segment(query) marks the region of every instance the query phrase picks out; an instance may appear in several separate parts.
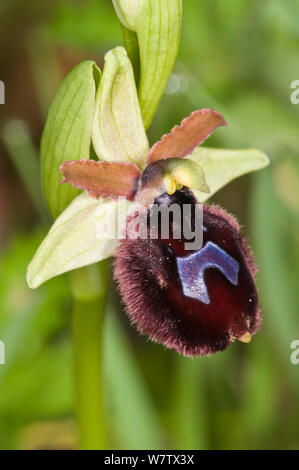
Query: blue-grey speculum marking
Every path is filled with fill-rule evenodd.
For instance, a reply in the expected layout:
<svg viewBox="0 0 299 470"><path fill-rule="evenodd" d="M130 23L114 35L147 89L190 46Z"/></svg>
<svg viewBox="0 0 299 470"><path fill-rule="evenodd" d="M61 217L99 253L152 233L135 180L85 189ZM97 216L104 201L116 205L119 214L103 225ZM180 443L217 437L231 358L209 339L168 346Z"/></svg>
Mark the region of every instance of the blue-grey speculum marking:
<svg viewBox="0 0 299 470"><path fill-rule="evenodd" d="M178 270L182 284L185 296L196 299L206 304L210 304L210 299L207 287L204 278L204 273L207 268L215 268L221 271L231 284L236 286L238 282L239 265L237 261L225 251L215 244L209 241L205 246L198 251L186 257L178 257L177 262Z"/></svg>

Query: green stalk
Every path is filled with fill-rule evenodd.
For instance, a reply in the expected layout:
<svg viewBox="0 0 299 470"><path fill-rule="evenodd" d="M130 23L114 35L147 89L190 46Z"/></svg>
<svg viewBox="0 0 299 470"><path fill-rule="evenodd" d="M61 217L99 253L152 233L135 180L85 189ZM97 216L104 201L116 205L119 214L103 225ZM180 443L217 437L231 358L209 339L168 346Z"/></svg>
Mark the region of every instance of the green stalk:
<svg viewBox="0 0 299 470"><path fill-rule="evenodd" d="M79 444L81 450L99 450L107 448L107 438L105 412L103 401L102 358L103 330L103 323L107 300L108 282L108 265L106 260L96 265L94 265L74 271L71 275L71 283L74 300L72 329L73 335L74 373L76 410L79 432Z"/></svg>
<svg viewBox="0 0 299 470"><path fill-rule="evenodd" d="M136 87L138 88L140 77L140 62L139 47L137 35L136 33L128 29L121 23L122 32L125 45L128 55L133 67L135 79Z"/></svg>

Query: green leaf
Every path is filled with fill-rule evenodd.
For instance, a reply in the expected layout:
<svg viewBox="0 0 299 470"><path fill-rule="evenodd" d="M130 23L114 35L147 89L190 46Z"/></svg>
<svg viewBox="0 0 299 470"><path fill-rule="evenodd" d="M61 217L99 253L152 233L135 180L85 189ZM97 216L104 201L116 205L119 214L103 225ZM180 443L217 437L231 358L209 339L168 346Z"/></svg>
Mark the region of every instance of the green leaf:
<svg viewBox="0 0 299 470"><path fill-rule="evenodd" d="M144 379L142 371L137 363L134 349L128 340L128 336L123 330L119 315L118 316L110 304L108 308L105 322L103 355L104 353L104 363L105 383L108 383L109 396L107 396L110 405L114 411L114 437L116 441L117 448L124 449L157 449L161 446L163 430L150 393Z"/></svg>
<svg viewBox="0 0 299 470"><path fill-rule="evenodd" d="M68 207L56 220L28 267L27 280L29 287L35 288L51 278L68 271L100 261L112 255L117 245L120 232L124 230L126 225L126 214L130 203L124 200L116 201L90 198L87 194L83 193L72 201Z"/></svg>
<svg viewBox="0 0 299 470"><path fill-rule="evenodd" d="M175 381L172 387L171 395L173 398L172 409L176 411L173 414L171 423L177 449L203 449L208 447L207 442L208 439L207 434L208 422L206 386L205 364L201 358L187 358L181 355L176 355L175 360Z"/></svg>
<svg viewBox="0 0 299 470"><path fill-rule="evenodd" d="M11 120L4 126L3 133L3 141L6 146L8 153L31 200L41 220L46 224L48 224L50 219L42 195L40 173L40 165L38 155L33 140L26 123L20 120Z"/></svg>
<svg viewBox="0 0 299 470"><path fill-rule="evenodd" d="M15 364L1 383L1 391L0 414L2 419L8 413L12 422L27 423L41 417L46 418L53 418L60 415L64 416L70 414L73 409L72 376L71 370L72 358L72 353L69 342L67 338L63 338L60 342L51 343L37 354L36 353L22 361ZM39 334L35 331L35 337Z"/></svg>
<svg viewBox="0 0 299 470"><path fill-rule="evenodd" d="M177 57L179 45L181 29L182 11L182 0L143 0L136 22L136 31L138 39L140 52L141 73L138 94L145 128L149 127L170 76Z"/></svg>
<svg viewBox="0 0 299 470"><path fill-rule="evenodd" d="M132 162L142 167L145 166L146 158L148 153L149 147L147 138L143 124L137 94L132 66L127 56L126 50L122 47L118 47L106 53L104 69L96 99L95 114L92 135L93 146L100 160L123 162Z"/></svg>
<svg viewBox="0 0 299 470"><path fill-rule="evenodd" d="M277 192L279 180L274 179L273 168L255 176L253 183L253 189L251 193L251 227L253 248L260 268L258 276L260 284L260 297L264 318L264 324L272 334L272 343L274 347L277 360L281 357L285 357L285 373L289 374L297 393L299 389L298 370L289 359L291 342L295 339L298 331L298 269L296 261L298 250L298 229L285 205L280 198ZM281 312L286 312L283 316Z"/></svg>
<svg viewBox="0 0 299 470"><path fill-rule="evenodd" d="M205 173L207 183L210 188L210 193L208 194L198 191L193 191L200 203L202 203L206 201L220 189L236 178L250 172L265 168L269 163L269 159L264 153L259 150L255 149L240 150L218 149L199 147L192 154L187 157L199 164Z"/></svg>
<svg viewBox="0 0 299 470"><path fill-rule="evenodd" d="M51 212L54 218L58 216L80 191L68 185L60 185L61 175L58 169L63 161L88 158L90 150L92 122L94 113L95 95L100 72L94 61L86 61L77 65L67 76L62 83L50 108L42 138L41 147L42 178L44 193Z"/></svg>

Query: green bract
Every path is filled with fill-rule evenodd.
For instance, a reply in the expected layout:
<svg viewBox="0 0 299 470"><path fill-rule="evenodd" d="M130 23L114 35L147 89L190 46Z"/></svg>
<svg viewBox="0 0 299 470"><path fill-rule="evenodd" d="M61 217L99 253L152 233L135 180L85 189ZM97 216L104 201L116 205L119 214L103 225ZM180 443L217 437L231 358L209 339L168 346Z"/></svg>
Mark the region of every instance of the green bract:
<svg viewBox="0 0 299 470"><path fill-rule="evenodd" d="M137 20L136 29L139 44L141 69L139 89L139 100L145 127L146 129L150 124L170 76L177 57L179 45L181 29L182 9L182 0L143 0L142 6Z"/></svg>
<svg viewBox="0 0 299 470"><path fill-rule="evenodd" d="M177 57L180 39L182 15L182 0L114 0L113 2L120 20L125 27L136 33L138 41L140 60L140 80L138 92L139 100L145 127L147 129L151 122L170 76Z"/></svg>
<svg viewBox="0 0 299 470"><path fill-rule="evenodd" d="M143 0L112 0L119 19L125 27L133 31L136 31L136 23Z"/></svg>

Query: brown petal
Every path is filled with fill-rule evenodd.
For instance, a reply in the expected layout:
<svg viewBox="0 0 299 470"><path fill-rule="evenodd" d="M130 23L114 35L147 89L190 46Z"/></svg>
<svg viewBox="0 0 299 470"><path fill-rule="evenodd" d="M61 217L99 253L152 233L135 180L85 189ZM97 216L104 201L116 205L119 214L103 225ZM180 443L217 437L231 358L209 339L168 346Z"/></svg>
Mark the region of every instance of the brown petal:
<svg viewBox="0 0 299 470"><path fill-rule="evenodd" d="M131 163L107 162L82 159L84 160L65 161L59 168L63 176L61 183L69 183L78 188L87 191L89 195L95 198L104 197L108 197L115 198L119 196L123 196L130 200L133 199L137 189L138 180L140 175L140 170L135 164Z"/></svg>
<svg viewBox="0 0 299 470"><path fill-rule="evenodd" d="M202 109L193 112L190 116L184 119L179 126L175 126L170 133L163 136L161 140L154 145L150 150L148 157L148 163L150 163L157 160L169 158L182 158L189 154L198 146L218 127L227 125L225 120L221 114L211 109Z"/></svg>

